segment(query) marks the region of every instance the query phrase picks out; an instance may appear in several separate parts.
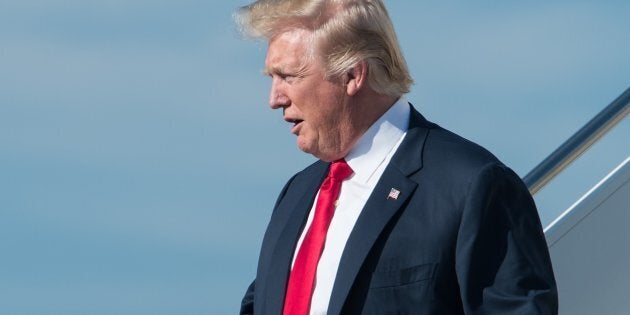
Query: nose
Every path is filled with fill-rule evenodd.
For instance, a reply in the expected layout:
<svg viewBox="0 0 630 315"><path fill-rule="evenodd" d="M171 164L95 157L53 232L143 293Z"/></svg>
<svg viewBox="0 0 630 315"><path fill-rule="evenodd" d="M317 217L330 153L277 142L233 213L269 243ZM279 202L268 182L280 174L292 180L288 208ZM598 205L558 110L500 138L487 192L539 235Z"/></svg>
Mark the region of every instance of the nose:
<svg viewBox="0 0 630 315"><path fill-rule="evenodd" d="M279 82L274 78L272 82L269 99L270 108L275 109L286 107L290 105L290 101L287 95L286 95L281 87Z"/></svg>

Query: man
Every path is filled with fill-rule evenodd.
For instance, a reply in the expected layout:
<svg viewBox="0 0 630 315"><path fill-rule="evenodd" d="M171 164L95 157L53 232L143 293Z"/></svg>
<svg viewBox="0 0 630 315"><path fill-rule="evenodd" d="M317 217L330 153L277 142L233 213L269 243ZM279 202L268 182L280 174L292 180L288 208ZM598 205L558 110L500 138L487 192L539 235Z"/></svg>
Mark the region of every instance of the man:
<svg viewBox="0 0 630 315"><path fill-rule="evenodd" d="M273 109L282 109L285 120L293 125L291 132L296 135L298 148L320 159L291 178L279 195L263 240L256 277L243 299L240 314L557 314L557 292L544 237L533 201L518 176L484 149L426 120L403 97L412 83L389 17L380 0L260 0L240 9L236 17L245 34L269 40L265 68L272 81L269 103Z"/></svg>

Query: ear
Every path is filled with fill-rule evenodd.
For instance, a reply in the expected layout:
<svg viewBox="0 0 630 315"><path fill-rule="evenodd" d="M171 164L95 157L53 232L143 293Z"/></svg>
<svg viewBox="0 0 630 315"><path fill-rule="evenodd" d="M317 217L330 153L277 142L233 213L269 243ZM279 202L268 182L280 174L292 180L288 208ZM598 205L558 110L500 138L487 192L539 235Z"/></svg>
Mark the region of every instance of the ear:
<svg viewBox="0 0 630 315"><path fill-rule="evenodd" d="M368 68L367 62L363 61L358 63L346 73L345 83L346 87L346 91L349 96L354 96L367 84Z"/></svg>

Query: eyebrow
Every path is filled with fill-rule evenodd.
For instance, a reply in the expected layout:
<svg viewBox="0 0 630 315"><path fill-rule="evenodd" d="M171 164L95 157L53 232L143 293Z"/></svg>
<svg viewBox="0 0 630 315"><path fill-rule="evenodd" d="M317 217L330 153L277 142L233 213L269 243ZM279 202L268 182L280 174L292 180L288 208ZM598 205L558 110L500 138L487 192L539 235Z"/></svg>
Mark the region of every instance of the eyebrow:
<svg viewBox="0 0 630 315"><path fill-rule="evenodd" d="M297 76L304 76L308 74L308 66L305 62L305 64L301 65L299 69L296 70L298 71L286 71L277 66L273 66L269 68L265 67L262 71L263 76L264 75L269 76L273 74L289 74Z"/></svg>
<svg viewBox="0 0 630 315"><path fill-rule="evenodd" d="M273 74L274 73L281 73L280 69L279 68L274 66L275 67L269 67L271 68L266 67L262 69L263 76L264 75L269 76Z"/></svg>

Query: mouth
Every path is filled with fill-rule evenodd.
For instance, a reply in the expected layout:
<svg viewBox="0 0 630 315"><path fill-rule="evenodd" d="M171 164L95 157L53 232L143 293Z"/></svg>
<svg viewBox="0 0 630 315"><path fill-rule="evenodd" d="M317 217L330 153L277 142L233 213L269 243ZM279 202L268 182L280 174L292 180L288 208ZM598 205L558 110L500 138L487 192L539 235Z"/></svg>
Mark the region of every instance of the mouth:
<svg viewBox="0 0 630 315"><path fill-rule="evenodd" d="M289 123L293 124L291 131L292 133L297 135L299 131L301 124L304 120L300 119L297 119L285 118L285 122L286 121Z"/></svg>

